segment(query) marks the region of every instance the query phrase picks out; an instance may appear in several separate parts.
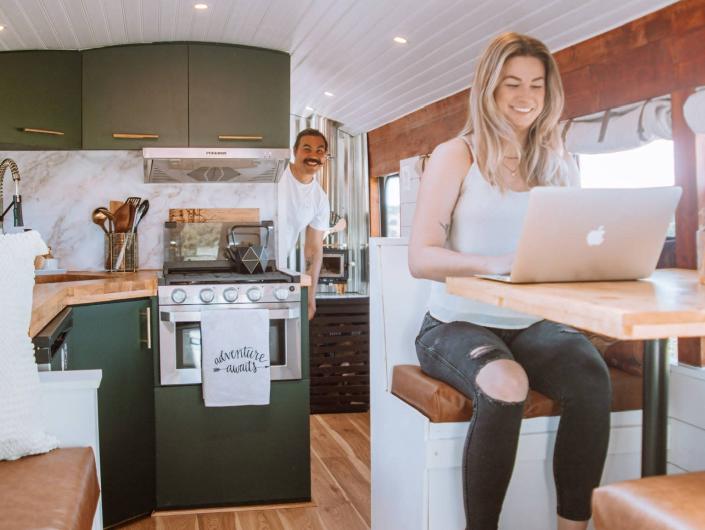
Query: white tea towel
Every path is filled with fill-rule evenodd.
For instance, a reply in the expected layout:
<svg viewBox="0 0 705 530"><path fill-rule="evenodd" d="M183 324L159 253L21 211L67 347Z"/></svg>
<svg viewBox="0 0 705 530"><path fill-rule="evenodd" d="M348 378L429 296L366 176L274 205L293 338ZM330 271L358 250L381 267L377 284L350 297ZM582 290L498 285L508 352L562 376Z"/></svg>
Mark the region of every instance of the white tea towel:
<svg viewBox="0 0 705 530"><path fill-rule="evenodd" d="M26 233L0 234L0 460L14 460L24 456L48 452L58 446L58 439L45 432L39 409L40 383L31 340L28 333L31 319L34 282L34 258L47 252L47 247L37 232L31 231Z"/></svg>
<svg viewBox="0 0 705 530"><path fill-rule="evenodd" d="M201 330L202 340L202 384L204 401L207 406L267 405L270 401L269 315L266 309L241 310L207 310L202 312Z"/></svg>

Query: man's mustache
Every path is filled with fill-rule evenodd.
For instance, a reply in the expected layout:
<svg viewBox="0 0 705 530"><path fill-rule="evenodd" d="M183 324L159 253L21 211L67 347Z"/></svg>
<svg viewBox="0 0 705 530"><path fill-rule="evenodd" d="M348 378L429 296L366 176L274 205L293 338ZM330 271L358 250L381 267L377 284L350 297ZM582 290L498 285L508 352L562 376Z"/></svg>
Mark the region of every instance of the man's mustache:
<svg viewBox="0 0 705 530"><path fill-rule="evenodd" d="M304 163L310 163L308 162L314 163L317 165L322 165L323 163L321 160L313 158L306 158L305 160L304 158Z"/></svg>

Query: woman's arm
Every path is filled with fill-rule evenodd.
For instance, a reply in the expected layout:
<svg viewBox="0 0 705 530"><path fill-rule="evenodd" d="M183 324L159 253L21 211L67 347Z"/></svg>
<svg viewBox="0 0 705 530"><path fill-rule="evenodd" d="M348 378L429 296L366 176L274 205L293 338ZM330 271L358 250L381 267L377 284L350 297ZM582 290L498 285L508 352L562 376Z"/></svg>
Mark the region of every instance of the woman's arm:
<svg viewBox="0 0 705 530"><path fill-rule="evenodd" d="M415 277L443 281L449 276L466 276L475 274L498 273L505 273L509 271L513 255L499 256L486 256L466 254L443 248L449 232L452 213L458 198L463 180L473 162L468 149L463 140L456 138L442 144L435 149L425 170L420 184L409 244L409 266L411 274Z"/></svg>

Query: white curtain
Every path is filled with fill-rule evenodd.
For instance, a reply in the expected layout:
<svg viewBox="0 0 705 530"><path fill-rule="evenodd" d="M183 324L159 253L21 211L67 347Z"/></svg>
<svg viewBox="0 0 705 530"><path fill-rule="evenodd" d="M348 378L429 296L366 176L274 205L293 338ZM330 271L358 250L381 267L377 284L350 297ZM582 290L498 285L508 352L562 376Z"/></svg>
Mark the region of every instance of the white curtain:
<svg viewBox="0 0 705 530"><path fill-rule="evenodd" d="M705 134L705 87L701 87L688 98L684 104L684 116L687 123L692 130L697 134Z"/></svg>
<svg viewBox="0 0 705 530"><path fill-rule="evenodd" d="M562 122L560 126L567 149L574 154L592 154L616 152L635 148L658 139L672 139L671 104L669 97L661 97L609 110L592 115Z"/></svg>

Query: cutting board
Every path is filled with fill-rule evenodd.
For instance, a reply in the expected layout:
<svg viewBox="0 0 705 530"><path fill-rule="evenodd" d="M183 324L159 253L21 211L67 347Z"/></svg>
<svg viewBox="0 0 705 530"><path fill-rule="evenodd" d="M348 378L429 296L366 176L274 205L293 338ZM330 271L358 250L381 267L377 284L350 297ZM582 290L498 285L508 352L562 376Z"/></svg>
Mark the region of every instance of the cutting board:
<svg viewBox="0 0 705 530"><path fill-rule="evenodd" d="M169 209L169 221L190 223L213 222L235 222L258 223L260 220L260 213L258 208L190 208L186 209Z"/></svg>

